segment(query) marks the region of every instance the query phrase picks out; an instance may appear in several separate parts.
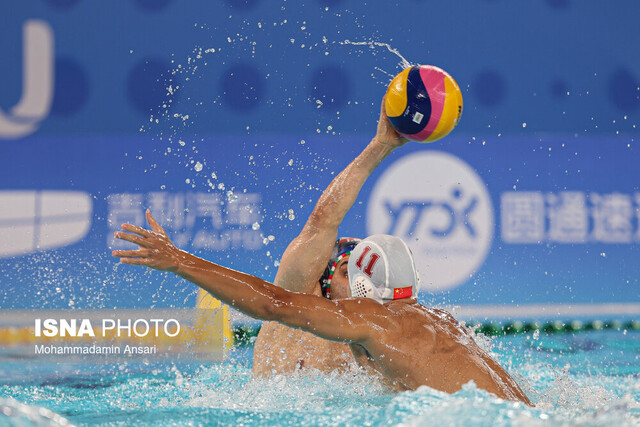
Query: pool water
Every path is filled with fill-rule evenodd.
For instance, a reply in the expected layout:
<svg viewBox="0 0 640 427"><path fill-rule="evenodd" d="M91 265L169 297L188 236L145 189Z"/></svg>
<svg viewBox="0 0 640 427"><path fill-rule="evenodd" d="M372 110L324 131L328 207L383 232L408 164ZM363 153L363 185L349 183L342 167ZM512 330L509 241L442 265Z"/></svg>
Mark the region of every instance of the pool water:
<svg viewBox="0 0 640 427"><path fill-rule="evenodd" d="M355 372L346 375L307 373L263 379L251 378L252 346L237 347L224 363L210 364L47 365L42 363L14 363L0 365L0 425L232 425L487 425L596 425L611 426L640 425L640 331L607 330L547 335L543 332L490 338L478 336L481 345L495 356L520 383L537 407L532 408L519 403L503 401L469 383L460 392L450 395L424 387L411 392L392 393L364 375Z"/></svg>

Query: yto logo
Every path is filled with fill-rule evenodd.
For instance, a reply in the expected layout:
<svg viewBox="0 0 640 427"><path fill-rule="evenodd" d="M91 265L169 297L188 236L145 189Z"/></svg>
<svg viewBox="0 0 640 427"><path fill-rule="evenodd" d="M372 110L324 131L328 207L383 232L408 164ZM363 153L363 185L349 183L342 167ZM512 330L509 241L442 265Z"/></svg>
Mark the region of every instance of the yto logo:
<svg viewBox="0 0 640 427"><path fill-rule="evenodd" d="M31 134L36 130L38 125L49 113L53 97L54 69L54 47L52 30L46 22L38 20L30 20L25 23L23 29L23 91L18 104L11 108L8 115L0 109L0 138L8 139L19 138Z"/></svg>
<svg viewBox="0 0 640 427"><path fill-rule="evenodd" d="M471 276L484 262L492 241L494 228L493 210L489 194L482 180L472 168L458 157L442 152L427 151L415 153L405 156L388 167L376 183L367 206L367 234L385 233L399 236L405 240L413 252L416 265L422 279L422 288L432 290L443 290L456 287L468 280Z"/></svg>

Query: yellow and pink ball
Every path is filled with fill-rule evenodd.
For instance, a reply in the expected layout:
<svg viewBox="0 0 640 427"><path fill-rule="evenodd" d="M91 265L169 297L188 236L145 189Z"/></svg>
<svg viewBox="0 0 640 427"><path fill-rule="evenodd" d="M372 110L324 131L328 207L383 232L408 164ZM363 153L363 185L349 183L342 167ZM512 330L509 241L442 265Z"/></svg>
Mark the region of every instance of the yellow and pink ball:
<svg viewBox="0 0 640 427"><path fill-rule="evenodd" d="M405 69L394 77L387 90L385 102L386 113L393 127L402 135L413 141L422 142L432 142L442 138L451 132L460 120L463 106L462 94L458 85L448 73L438 67L427 65L417 65Z"/></svg>

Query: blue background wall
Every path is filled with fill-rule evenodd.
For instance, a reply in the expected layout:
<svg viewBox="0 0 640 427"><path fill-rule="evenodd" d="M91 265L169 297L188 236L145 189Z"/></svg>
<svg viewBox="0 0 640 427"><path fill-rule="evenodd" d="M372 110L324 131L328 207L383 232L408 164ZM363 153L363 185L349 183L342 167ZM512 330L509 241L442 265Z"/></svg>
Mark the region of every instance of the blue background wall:
<svg viewBox="0 0 640 427"><path fill-rule="evenodd" d="M180 306L194 304L195 288L163 274L119 266L109 255L114 221L135 220L142 207L164 205L155 211L184 248L272 280L280 253L299 231L321 190L365 145L374 134L380 100L392 75L400 71L400 58L383 46L344 43L387 43L412 63L436 64L450 72L462 87L465 104L461 123L448 139L431 145L409 144L393 154L368 182L341 230L344 235L367 234L367 204L378 181L395 161L422 151L436 150L451 153L474 168L490 193L495 225L487 257L470 279L442 292L425 292L428 302L451 304L490 304L639 302L640 182L637 141L640 100L640 58L633 49L640 39L636 18L640 8L634 1L615 2L556 0L518 2L499 0L444 2L407 0L394 2L225 0L180 2L176 0L99 2L85 0L35 0L0 4L0 107L4 116L15 123L33 123L34 130L19 138L8 137L0 127L0 228L6 231L30 219L7 204L9 191L40 198L44 191L74 191L89 198L91 207L65 222L90 227L70 244L39 251L37 235L29 249L0 259L0 307L112 307ZM52 103L42 117L23 117L11 110L24 95L23 28L30 19L47 23L53 39ZM505 238L502 227L505 193L537 194L544 199L543 238L517 242ZM564 242L551 234L553 201L567 191L585 197L586 238ZM619 234L609 238L597 229L603 209L611 214L608 232ZM186 217L206 205L208 215ZM116 205L123 198L129 201L129 210Z"/></svg>

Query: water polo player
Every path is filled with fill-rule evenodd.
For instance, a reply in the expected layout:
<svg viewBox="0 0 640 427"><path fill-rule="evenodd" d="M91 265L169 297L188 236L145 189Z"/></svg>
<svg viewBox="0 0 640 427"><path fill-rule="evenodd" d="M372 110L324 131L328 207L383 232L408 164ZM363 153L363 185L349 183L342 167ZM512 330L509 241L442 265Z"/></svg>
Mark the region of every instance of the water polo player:
<svg viewBox="0 0 640 427"><path fill-rule="evenodd" d="M225 303L253 317L282 323L290 327L309 332L324 339L347 344L359 365L397 390L414 390L423 385L449 393L459 391L465 383L472 381L479 387L504 399L532 404L519 386L504 369L483 351L465 329L447 312L422 306L414 299L418 289L418 277L412 255L407 245L398 237L386 235L375 235L361 241L350 254L348 268L351 295L361 297L332 300L320 296L288 291L254 276L215 264L178 249L173 245L162 228L147 210L146 215L152 231L129 224L123 224L122 229L130 233L116 232L115 237L137 244L140 248L136 250L117 250L112 253L126 264L142 265L155 269L172 272L198 285Z"/></svg>
<svg viewBox="0 0 640 427"><path fill-rule="evenodd" d="M113 256L120 257L122 262L173 272L191 281L230 305L252 316L276 322L265 322L254 350L254 373L287 372L303 365L327 370L342 367L353 357L362 366L379 375L397 389L412 389L425 385L448 392L455 392L471 379L480 387L502 398L530 403L513 379L494 361L484 353L448 313L423 307L414 299L418 284L412 257L403 242L389 236L370 238L361 242L351 251L341 252L335 245L338 226L354 202L364 182L386 156L407 141L393 129L386 115L383 101L376 135L364 151L341 172L324 191L299 236L290 243L283 256L273 285L253 276L217 265L175 248L162 228L147 210L147 219L153 231L127 224L122 229L134 234L116 232L116 237L139 245L140 249L114 251ZM325 291L331 299L324 298L318 278L323 276L333 250L335 257L324 280ZM402 272L388 276L377 272L379 268L396 270L399 265ZM340 299L353 294L366 298ZM381 277L390 277L395 283Z"/></svg>

